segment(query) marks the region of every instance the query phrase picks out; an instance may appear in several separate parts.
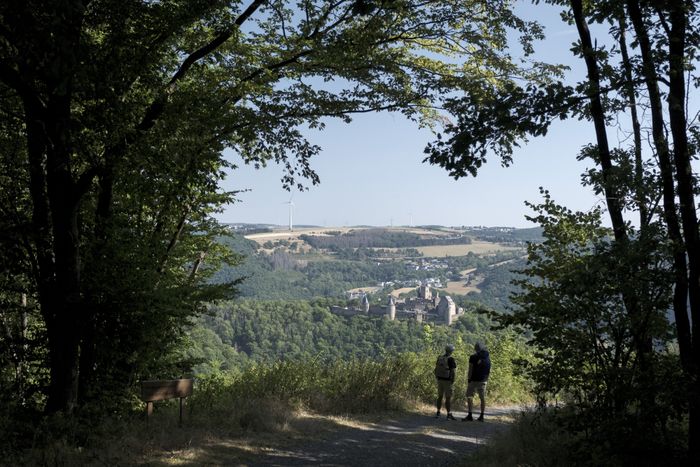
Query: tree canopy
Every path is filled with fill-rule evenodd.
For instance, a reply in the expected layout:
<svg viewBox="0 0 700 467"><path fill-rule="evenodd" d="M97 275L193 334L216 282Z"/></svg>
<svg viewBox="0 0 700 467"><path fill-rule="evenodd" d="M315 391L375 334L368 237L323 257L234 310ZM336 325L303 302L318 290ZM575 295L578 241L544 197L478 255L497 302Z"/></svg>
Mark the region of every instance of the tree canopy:
<svg viewBox="0 0 700 467"><path fill-rule="evenodd" d="M236 258L212 240L220 232L211 215L236 196L219 190L218 183L233 163L222 156L224 148L232 150L246 163L258 167L273 162L284 166L283 186L290 188L320 181L309 163L320 148L304 137L304 128L322 129L327 118L349 120L354 113L392 109L427 125L436 118L441 99L457 91L479 92L483 85L520 73L505 51L509 29L521 34L525 48L540 29L515 17L508 1L315 0L183 1L108 0L12 1L0 5L0 125L3 232L0 245L3 262L3 318L9 331L8 354L27 345L45 348L49 374L18 374L11 381L31 380L45 389L47 412L70 410L110 380L116 388L156 369L166 348L178 341L183 323L202 309L202 302L227 295L231 287L207 285L206 278L220 261L236 262Z"/></svg>

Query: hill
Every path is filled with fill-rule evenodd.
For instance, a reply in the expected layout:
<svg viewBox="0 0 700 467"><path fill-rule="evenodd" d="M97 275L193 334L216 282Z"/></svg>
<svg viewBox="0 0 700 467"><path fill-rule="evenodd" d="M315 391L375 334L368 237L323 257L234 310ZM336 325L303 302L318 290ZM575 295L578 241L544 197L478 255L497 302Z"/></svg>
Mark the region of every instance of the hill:
<svg viewBox="0 0 700 467"><path fill-rule="evenodd" d="M295 231L274 231L244 235L234 233L219 240L245 257L243 264L235 267L224 267L214 277L215 282L225 282L245 278L238 288L241 297L270 300L311 299L322 297L342 298L351 290L360 288L376 290L375 299L385 298L392 290L414 287L424 280L449 289L451 294L466 294L481 290L479 283L492 283L488 278L495 274L503 275L503 269L496 270L488 267L502 263L506 265L524 255L524 246L520 238L536 236L532 233L520 234L515 230L499 233L507 239L502 242L486 241L465 230L426 228L315 228ZM481 229L478 236L493 237L497 232Z"/></svg>

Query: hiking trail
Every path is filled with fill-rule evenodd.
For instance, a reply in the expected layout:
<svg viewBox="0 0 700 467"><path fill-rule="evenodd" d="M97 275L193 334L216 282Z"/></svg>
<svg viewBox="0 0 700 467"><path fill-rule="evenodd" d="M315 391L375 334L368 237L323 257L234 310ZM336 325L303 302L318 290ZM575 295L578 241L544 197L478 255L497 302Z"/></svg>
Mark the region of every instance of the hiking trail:
<svg viewBox="0 0 700 467"><path fill-rule="evenodd" d="M244 438L228 439L213 439L207 444L183 453L173 452L169 459L163 458L164 463L149 463L149 465L177 465L184 466L217 465L250 466L447 466L463 464L466 456L472 453L498 433L509 428L511 419L522 408L513 406L501 408L486 408L486 422L461 422L464 411L454 411L457 420L451 421L446 420L444 411L440 419L435 419L433 412L395 414L369 421L340 417L324 417L307 414L290 422L289 430L283 435L252 434Z"/></svg>

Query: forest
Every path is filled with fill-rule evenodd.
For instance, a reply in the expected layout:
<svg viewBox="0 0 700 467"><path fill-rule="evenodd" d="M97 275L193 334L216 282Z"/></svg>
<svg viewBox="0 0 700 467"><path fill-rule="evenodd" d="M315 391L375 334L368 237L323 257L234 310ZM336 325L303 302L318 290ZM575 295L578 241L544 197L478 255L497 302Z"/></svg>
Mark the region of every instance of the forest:
<svg viewBox="0 0 700 467"><path fill-rule="evenodd" d="M496 465L699 465L700 459L700 234L698 196L700 8L694 0L554 0L523 2L504 0L59 0L9 0L0 3L0 266L0 461L13 465L52 465L144 463L150 454L124 462L109 450L128 433L143 433L140 381L201 375L193 402L200 429L247 434L256 425L254 415L241 410L252 394L285 408L281 413L367 413L380 410L411 410L435 396L428 362L449 338L457 344L460 363L475 340L486 340L494 357L494 399L530 402L534 412L511 432L511 441L482 451ZM422 151L423 162L455 181L481 176L485 164L514 165L523 147L536 138L548 138L561 121L573 122L587 139L574 158L586 166L579 183L600 201L588 209L569 208L544 186L537 201L526 201L534 229L455 227L453 237L430 238L368 230L302 239L310 248L281 244L257 245L218 220L225 208L240 201L241 191L224 189L226 179L243 165L280 168L279 186L289 191L310 189L323 182L316 169L323 148L309 135L333 122L350 123L355 116L389 111L432 135ZM469 311L450 328L332 316L326 308L350 289L393 283L432 279L460 282L471 268L484 281L457 301ZM430 258L417 250L428 245L467 246L480 241L509 244L499 253ZM534 53L547 41L569 41L572 67ZM565 37L520 14L555 7ZM448 200L453 210L468 210L467 201ZM258 233L275 230L261 223Z"/></svg>

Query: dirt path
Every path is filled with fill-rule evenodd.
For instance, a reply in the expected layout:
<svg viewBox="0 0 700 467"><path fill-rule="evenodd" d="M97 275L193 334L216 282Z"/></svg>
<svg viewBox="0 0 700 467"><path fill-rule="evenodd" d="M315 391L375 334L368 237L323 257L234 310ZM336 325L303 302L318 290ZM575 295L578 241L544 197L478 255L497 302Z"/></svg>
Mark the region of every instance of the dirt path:
<svg viewBox="0 0 700 467"><path fill-rule="evenodd" d="M374 421L358 421L353 419L306 416L294 421L286 437L260 437L232 440L213 440L207 445L190 452L185 457L176 455L159 465L297 466L447 466L463 464L464 458L485 443L497 433L508 428L512 415L518 408L505 408L487 409L485 422L461 422L462 412L455 412L456 421L447 421L444 415L439 419L424 413L401 414Z"/></svg>

